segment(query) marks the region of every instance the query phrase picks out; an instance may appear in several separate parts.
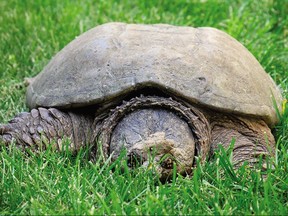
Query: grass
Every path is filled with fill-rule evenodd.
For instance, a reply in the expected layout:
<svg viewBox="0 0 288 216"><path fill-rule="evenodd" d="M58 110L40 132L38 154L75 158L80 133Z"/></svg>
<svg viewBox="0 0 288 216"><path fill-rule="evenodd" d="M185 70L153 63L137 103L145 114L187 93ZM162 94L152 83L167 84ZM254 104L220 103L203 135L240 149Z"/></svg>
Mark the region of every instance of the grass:
<svg viewBox="0 0 288 216"><path fill-rule="evenodd" d="M1 214L67 214L122 214L160 214L253 214L284 214L287 210L287 179L285 169L268 170L266 182L259 171L247 171L244 167L235 172L231 169L228 155L223 151L219 151L216 158L203 166L199 165L195 171L192 179L179 177L174 179L170 184L161 184L152 171L139 169L131 172L127 168L120 172L119 166L125 167L120 159L112 164L106 163L102 166L98 166L100 162L92 163L86 160L85 150L81 152L74 158L69 152L57 153L49 151L43 152L38 155L33 154L28 156L12 147L0 153L2 157L1 196ZM283 159L288 162L287 155Z"/></svg>
<svg viewBox="0 0 288 216"><path fill-rule="evenodd" d="M220 150L212 160L196 169L192 178L174 178L170 184L161 184L151 170L146 171L139 169L129 173L126 168L122 173L117 169L122 163L120 159L112 164L107 163L103 166L87 161L85 149L75 157L68 152L60 153L48 151L28 156L12 147L0 152L0 214L142 214L225 214L288 215L288 169L288 112L286 108L279 124L273 130L276 137L277 149L274 161L275 169L269 168L264 179L259 171L242 168L236 171L232 171L228 152ZM288 74L287 70L288 54L287 36L288 32L288 2L284 0L264 0L260 1L244 0L170 1L132 1L100 0L96 1L68 0L12 0L8 1L0 0L0 122L6 122L19 112L28 110L25 104L25 91L24 78L36 75L48 62L51 57L78 35L99 24L112 21L119 21L131 23L167 23L176 25L207 26L216 27L228 33L244 44L255 56L283 91L283 97L288 98Z"/></svg>

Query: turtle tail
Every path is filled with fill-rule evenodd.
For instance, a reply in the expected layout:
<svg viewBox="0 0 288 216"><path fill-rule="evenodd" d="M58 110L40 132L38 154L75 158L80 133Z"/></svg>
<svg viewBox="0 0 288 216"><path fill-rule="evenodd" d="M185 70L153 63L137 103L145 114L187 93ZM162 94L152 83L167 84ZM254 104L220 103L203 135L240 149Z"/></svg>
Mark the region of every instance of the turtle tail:
<svg viewBox="0 0 288 216"><path fill-rule="evenodd" d="M46 108L40 108L36 109L32 109L31 112L23 112L21 113L4 125L0 124L0 141L7 145L13 142L22 149L29 148L36 150L43 150L47 148L47 145L52 145L52 148L62 151L63 147L63 138L68 138L70 140L68 148L73 151L78 150L82 146L90 141L89 138L91 121L90 117L71 112L63 112L54 108L44 109Z"/></svg>

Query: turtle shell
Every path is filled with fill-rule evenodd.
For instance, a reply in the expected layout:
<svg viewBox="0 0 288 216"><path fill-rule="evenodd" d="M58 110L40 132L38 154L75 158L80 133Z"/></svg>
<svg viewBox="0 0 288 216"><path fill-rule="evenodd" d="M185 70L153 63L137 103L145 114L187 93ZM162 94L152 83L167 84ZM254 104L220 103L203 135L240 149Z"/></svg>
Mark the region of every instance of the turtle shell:
<svg viewBox="0 0 288 216"><path fill-rule="evenodd" d="M214 109L235 114L243 114L262 118L271 126L277 122L276 114L273 100L274 98L279 109L282 98L279 90L271 78L264 70L252 54L239 42L227 34L214 28L206 27L195 28L174 26L163 24L149 25L117 23L108 23L94 28L79 36L60 51L36 77L33 83L27 89L27 103L30 108L43 107L72 108L95 104L102 104L116 100L122 96L147 87L154 87L166 92L171 95L176 95L192 103L196 103Z"/></svg>

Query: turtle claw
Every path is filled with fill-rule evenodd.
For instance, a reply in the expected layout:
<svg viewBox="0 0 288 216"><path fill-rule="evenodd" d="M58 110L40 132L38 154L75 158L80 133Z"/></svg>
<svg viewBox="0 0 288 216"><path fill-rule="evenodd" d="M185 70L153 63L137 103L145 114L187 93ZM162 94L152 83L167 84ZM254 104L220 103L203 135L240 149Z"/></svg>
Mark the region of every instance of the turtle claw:
<svg viewBox="0 0 288 216"><path fill-rule="evenodd" d="M4 142L4 144L8 144L12 142L12 136L7 134L3 135L4 136L0 135L0 142Z"/></svg>
<svg viewBox="0 0 288 216"><path fill-rule="evenodd" d="M9 126L8 125L0 124L0 142L2 142L6 143L6 144L11 142L12 138L12 136L8 133L10 130Z"/></svg>
<svg viewBox="0 0 288 216"><path fill-rule="evenodd" d="M4 125L0 124L0 135L4 133L5 129Z"/></svg>
<svg viewBox="0 0 288 216"><path fill-rule="evenodd" d="M0 135L2 135L9 131L9 127L7 125L1 124L0 125Z"/></svg>

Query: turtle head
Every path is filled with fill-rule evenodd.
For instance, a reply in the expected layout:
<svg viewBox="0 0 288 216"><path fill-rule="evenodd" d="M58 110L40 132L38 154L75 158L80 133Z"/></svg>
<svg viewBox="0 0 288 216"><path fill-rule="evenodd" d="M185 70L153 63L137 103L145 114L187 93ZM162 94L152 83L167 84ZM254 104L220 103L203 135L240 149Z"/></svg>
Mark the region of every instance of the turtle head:
<svg viewBox="0 0 288 216"><path fill-rule="evenodd" d="M190 172L193 166L195 156L201 156L204 160L210 148L210 131L209 124L201 112L192 109L170 98L154 96L145 96L147 97L133 98L114 109L102 122L95 127L97 131L93 134L98 134L98 139L102 145L104 153L108 156L112 154L114 158L118 158L123 148L127 150L128 166L132 168L139 166L148 167L146 168L154 167L162 180L172 176L175 166L177 170L177 173L185 175Z"/></svg>

